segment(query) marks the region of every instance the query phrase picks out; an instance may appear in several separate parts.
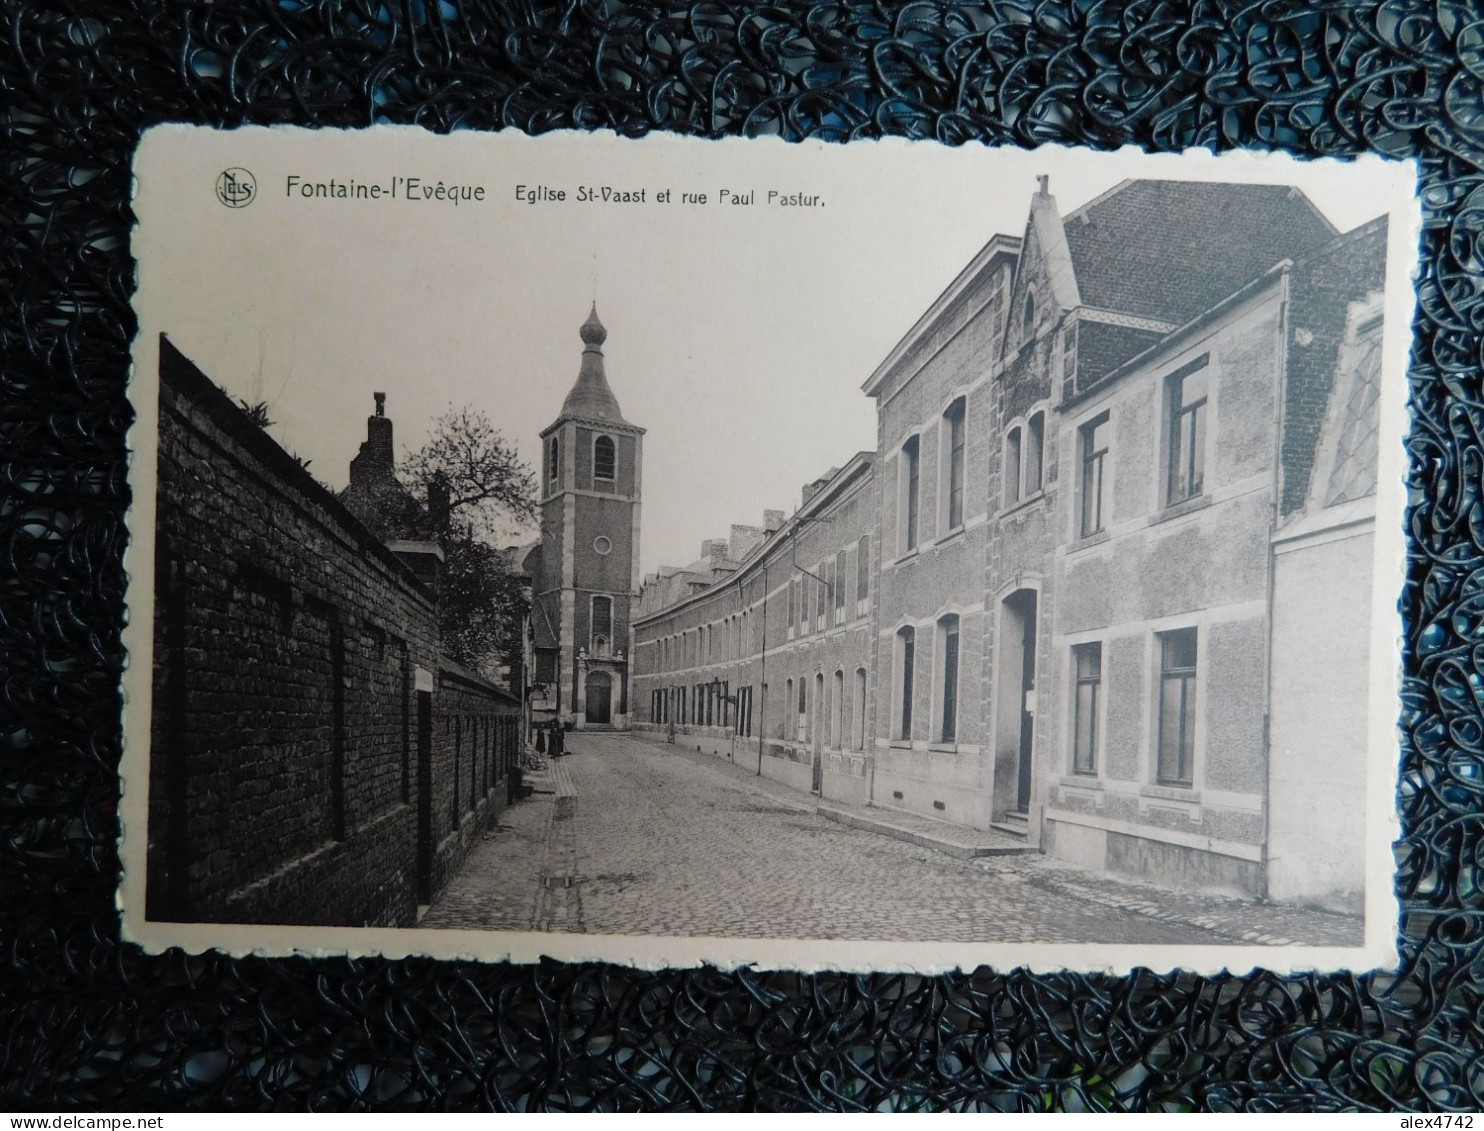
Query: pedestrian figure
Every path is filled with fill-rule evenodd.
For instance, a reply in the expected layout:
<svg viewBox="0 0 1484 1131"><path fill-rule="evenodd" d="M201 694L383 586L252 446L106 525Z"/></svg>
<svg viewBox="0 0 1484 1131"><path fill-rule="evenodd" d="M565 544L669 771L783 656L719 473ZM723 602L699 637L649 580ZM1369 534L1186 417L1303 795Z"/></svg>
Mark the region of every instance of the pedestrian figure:
<svg viewBox="0 0 1484 1131"><path fill-rule="evenodd" d="M555 758L564 755L564 730L561 724L553 720L550 746L551 756Z"/></svg>
<svg viewBox="0 0 1484 1131"><path fill-rule="evenodd" d="M544 725L536 727L535 746L536 753L544 755L546 751L546 727Z"/></svg>
<svg viewBox="0 0 1484 1131"><path fill-rule="evenodd" d="M673 719L668 721L666 731L668 744L674 744L676 736L676 726Z"/></svg>

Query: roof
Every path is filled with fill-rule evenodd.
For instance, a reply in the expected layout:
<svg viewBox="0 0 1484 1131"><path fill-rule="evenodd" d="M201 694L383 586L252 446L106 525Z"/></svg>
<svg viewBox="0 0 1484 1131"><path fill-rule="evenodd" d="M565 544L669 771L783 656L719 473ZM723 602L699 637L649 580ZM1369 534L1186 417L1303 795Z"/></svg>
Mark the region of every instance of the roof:
<svg viewBox="0 0 1484 1131"><path fill-rule="evenodd" d="M560 415L608 423L627 424L606 378L602 348L608 334L598 317L594 304L589 316L579 331L584 347L577 380L564 401Z"/></svg>
<svg viewBox="0 0 1484 1131"><path fill-rule="evenodd" d="M1282 260L1291 259L1334 237L1337 231L1301 192L1288 186L1146 180L1127 181L1064 218L1065 237L1072 256L1081 302L1086 306L1182 323L1211 307Z"/></svg>

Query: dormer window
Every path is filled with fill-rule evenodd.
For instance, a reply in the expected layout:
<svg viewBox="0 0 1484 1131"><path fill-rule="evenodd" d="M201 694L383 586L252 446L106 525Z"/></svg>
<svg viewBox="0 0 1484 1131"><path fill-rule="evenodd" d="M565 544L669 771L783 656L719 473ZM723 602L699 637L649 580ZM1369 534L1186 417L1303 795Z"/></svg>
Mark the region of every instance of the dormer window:
<svg viewBox="0 0 1484 1131"><path fill-rule="evenodd" d="M616 476L616 447L613 440L607 436L598 436L594 443L594 479L613 481Z"/></svg>

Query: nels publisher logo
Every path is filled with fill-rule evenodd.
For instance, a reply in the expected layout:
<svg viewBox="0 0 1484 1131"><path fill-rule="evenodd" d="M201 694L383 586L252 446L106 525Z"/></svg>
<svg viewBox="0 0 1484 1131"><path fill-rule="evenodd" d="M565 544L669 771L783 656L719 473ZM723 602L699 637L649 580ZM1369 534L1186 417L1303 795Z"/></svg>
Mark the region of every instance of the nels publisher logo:
<svg viewBox="0 0 1484 1131"><path fill-rule="evenodd" d="M215 191L220 202L228 208L244 208L256 198L257 188L255 179L252 173L244 168L232 167L223 171L216 180Z"/></svg>

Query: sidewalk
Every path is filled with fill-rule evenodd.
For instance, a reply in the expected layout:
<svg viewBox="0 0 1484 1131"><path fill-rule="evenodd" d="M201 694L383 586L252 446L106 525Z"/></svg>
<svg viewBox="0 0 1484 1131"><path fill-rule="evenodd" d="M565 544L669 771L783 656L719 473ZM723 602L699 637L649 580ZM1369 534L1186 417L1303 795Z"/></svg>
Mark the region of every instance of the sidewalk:
<svg viewBox="0 0 1484 1131"><path fill-rule="evenodd" d="M1014 873L1018 880L1033 888L1067 895L1089 904L1206 931L1223 941L1234 939L1260 945L1362 945L1364 924L1360 918L1270 903L1243 897L1179 891L1131 879L1119 878L1039 854L1038 850L1004 834L964 827L892 809L827 801L759 775L739 764L643 733L629 733L625 737L659 746L675 755L746 784L748 788L778 803L819 817L938 851L992 873Z"/></svg>

